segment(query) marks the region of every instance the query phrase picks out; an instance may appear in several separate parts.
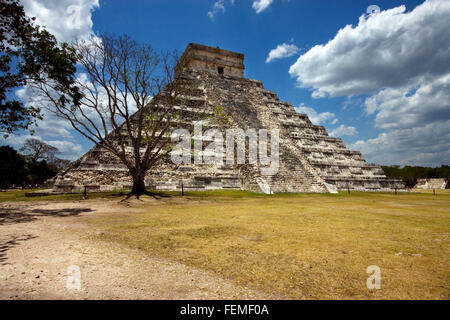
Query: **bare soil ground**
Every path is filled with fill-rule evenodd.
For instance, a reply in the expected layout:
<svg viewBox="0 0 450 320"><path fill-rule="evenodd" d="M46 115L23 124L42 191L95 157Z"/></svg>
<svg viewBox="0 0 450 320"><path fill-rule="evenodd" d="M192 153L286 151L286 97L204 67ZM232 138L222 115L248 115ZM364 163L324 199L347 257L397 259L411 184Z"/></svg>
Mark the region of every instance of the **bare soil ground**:
<svg viewBox="0 0 450 320"><path fill-rule="evenodd" d="M84 223L91 215L108 215L119 206L123 206L131 213L139 209L133 207L133 203L120 204L117 200L91 200L92 201L50 202L12 202L0 203L0 299L264 299L277 297L236 285L206 271L189 267L179 262L151 256L142 251L131 249L115 242L99 240L102 231L94 225ZM80 267L81 277L81 289L67 289L67 281L70 276L67 269L71 266Z"/></svg>
<svg viewBox="0 0 450 320"><path fill-rule="evenodd" d="M82 200L82 194L75 194L30 198L21 191L0 192L0 299L376 299L450 299L450 192L387 194L386 193L342 192L338 194L282 194L268 196L239 191L189 192L182 197L176 194L161 194L157 199L150 197L126 200L121 193L90 194L88 200ZM381 286L376 289L368 287L369 266L377 266L381 273ZM75 265L81 272L81 290L67 288L67 283L73 276L67 269Z"/></svg>

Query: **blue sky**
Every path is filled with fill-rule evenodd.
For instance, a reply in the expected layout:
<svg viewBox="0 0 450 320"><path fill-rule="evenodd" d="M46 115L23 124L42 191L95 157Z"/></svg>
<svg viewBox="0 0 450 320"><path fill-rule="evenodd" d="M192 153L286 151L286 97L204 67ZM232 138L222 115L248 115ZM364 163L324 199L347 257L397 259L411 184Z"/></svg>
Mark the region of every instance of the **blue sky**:
<svg viewBox="0 0 450 320"><path fill-rule="evenodd" d="M191 41L238 52L245 53L245 77L262 80L266 89L276 91L280 99L291 103L300 112L307 113L314 122L325 126L330 134L341 137L349 148L362 151L368 161L382 164L423 165L437 166L450 163L450 46L450 1L438 0L418 1L288 0L131 0L77 0L23 0L27 14L36 16L39 24L44 25L63 42L98 33L128 34L139 41L150 44L154 49L164 51L176 49L182 52ZM35 136L58 146L67 158L75 159L90 148L90 144L72 132L66 124L48 119L39 126ZM24 133L0 142L17 146L28 136ZM381 10L370 15L366 9L374 4ZM26 100L26 89L18 93ZM268 60L270 51L274 59Z"/></svg>

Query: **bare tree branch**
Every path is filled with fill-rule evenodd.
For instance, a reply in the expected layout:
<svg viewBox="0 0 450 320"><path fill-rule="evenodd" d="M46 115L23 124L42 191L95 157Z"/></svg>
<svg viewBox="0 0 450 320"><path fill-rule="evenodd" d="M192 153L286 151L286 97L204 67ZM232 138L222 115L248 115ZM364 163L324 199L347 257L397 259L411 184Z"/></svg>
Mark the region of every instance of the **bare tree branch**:
<svg viewBox="0 0 450 320"><path fill-rule="evenodd" d="M146 192L144 180L146 172L155 166L158 162L171 148L168 134L175 124L179 111L175 107L186 85L179 84L174 77L174 68L178 60L177 54L158 54L148 45L141 45L126 35L118 37L105 35L101 37L101 42L94 38L88 41L80 41L73 44L78 56L80 67L76 85L83 96L78 103L67 103L71 99L50 85L36 85L35 88L45 100L49 109L57 115L69 121L75 130L91 141L102 146L116 156L128 168L133 179L133 193L139 195Z"/></svg>

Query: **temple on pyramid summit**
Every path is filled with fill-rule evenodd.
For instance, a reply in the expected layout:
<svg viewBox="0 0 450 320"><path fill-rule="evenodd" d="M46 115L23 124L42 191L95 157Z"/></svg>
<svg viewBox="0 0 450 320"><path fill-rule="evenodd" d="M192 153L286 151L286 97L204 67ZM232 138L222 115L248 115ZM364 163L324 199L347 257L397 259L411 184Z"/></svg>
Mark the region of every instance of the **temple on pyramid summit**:
<svg viewBox="0 0 450 320"><path fill-rule="evenodd" d="M233 127L246 129L279 129L279 166L275 175L262 175L257 163L235 164L174 164L169 158L148 172L145 181L147 188L157 190L199 190L232 189L267 193L286 192L308 192L325 193L345 189L368 191L386 191L405 188L400 179L387 178L379 165L367 163L360 152L348 150L341 139L329 136L324 127L312 124L306 114L297 113L290 103L280 101L276 93L265 89L262 81L244 78L244 55L222 49L191 43L187 47L175 69L176 81L183 81L190 84L189 95L183 95L179 107L185 109L188 122L190 113L207 112L219 107L225 111ZM131 188L132 180L127 168L113 155L99 145L98 144L63 171L59 173L54 182L53 190L67 192L83 190L86 185L90 191L104 191Z"/></svg>

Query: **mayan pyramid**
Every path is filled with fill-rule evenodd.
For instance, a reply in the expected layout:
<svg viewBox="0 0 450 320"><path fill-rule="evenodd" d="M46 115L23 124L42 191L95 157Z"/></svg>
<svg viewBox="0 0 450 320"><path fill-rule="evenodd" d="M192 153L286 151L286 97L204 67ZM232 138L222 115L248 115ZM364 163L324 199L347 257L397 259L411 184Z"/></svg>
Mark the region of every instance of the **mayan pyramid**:
<svg viewBox="0 0 450 320"><path fill-rule="evenodd" d="M367 163L360 152L348 150L341 139L329 136L323 126L313 125L306 114L297 113L290 103L280 101L275 92L264 89L262 81L244 78L244 54L192 43L187 46L175 70L176 80L189 83L192 88L187 95L183 96L179 107L185 110L186 118L189 122L189 114L200 112L207 113L219 107L225 110L233 126L245 130L250 128L259 129L279 129L279 167L277 173L270 176L262 175L257 164L206 164L176 165L167 159L147 173L145 182L149 189L164 190L195 190L234 189L268 193L279 192L332 192L343 189L370 191L392 190L404 187L400 180L387 178L379 165ZM54 191L80 191L87 185L90 190L111 190L131 187L132 181L127 169L111 154L100 145L96 145L89 151L57 176L54 185Z"/></svg>

